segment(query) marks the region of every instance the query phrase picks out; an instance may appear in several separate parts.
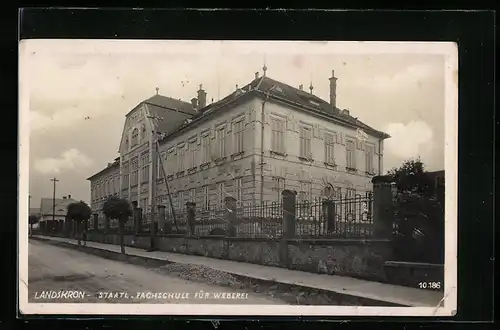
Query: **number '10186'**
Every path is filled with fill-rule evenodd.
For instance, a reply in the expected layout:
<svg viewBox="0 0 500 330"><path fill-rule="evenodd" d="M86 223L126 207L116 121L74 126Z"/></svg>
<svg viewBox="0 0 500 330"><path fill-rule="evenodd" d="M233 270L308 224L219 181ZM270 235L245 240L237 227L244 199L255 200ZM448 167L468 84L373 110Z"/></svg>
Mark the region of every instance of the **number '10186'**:
<svg viewBox="0 0 500 330"><path fill-rule="evenodd" d="M418 285L419 288L422 289L440 289L441 287L441 283L439 282L419 282Z"/></svg>

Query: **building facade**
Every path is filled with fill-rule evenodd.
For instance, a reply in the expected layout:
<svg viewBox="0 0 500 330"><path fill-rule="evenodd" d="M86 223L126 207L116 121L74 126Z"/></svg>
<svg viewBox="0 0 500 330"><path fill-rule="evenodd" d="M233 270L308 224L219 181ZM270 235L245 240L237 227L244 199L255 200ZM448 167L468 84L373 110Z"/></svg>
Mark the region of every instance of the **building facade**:
<svg viewBox="0 0 500 330"><path fill-rule="evenodd" d="M358 193L372 190L371 178L375 175L380 175L383 167L383 144L388 135L372 128L352 116L348 110L338 109L336 105L336 88L337 80L332 73L330 80L330 103L314 95L312 86L308 92L267 77L265 72L261 78L257 72L252 81L241 88L236 87L234 92L217 102L206 105L206 92L200 87L197 98L188 103L157 95L139 105L127 115L120 147L119 171L121 196L150 211L152 197L156 204L168 204L167 181L175 210L183 210L187 201L194 202L199 210L222 207L226 196L235 197L239 205L279 200L284 189L297 191L299 201L309 201L317 197L334 198L340 194L353 197ZM153 167L154 145L152 130L156 130L165 135L159 142L158 162ZM92 187L98 182L95 176L90 178ZM156 185L151 184L155 176Z"/></svg>
<svg viewBox="0 0 500 330"><path fill-rule="evenodd" d="M109 196L119 196L120 192L120 165L119 158L116 158L113 163L108 163L107 167L98 172L87 179L91 182L91 204L90 206L93 213L99 215L99 219L103 219L104 217L102 209L104 203ZM104 222L102 220L98 223L100 227L104 226Z"/></svg>

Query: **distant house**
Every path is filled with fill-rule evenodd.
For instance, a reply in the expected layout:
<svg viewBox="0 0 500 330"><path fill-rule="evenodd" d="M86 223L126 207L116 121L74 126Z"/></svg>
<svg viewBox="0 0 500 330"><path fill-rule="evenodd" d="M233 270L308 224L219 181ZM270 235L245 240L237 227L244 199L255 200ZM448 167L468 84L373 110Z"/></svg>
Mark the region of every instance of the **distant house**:
<svg viewBox="0 0 500 330"><path fill-rule="evenodd" d="M41 201L39 215L41 216L40 223L47 221L51 221L53 220L60 221L64 221L67 211L67 206L72 203L79 202L76 200L71 198L71 195L61 197L54 200L53 198L42 198Z"/></svg>

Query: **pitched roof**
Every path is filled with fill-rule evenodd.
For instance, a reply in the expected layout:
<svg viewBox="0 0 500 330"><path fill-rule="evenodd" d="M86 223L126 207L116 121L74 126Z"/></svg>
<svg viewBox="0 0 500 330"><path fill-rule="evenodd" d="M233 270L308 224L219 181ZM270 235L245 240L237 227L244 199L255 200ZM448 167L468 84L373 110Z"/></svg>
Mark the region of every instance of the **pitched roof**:
<svg viewBox="0 0 500 330"><path fill-rule="evenodd" d="M332 119L350 126L358 127L369 133L385 138L390 137L386 133L379 131L360 121L356 118L342 111L341 109L332 107L328 102L315 95L291 86L282 82L273 79L266 76L255 79L243 87L235 91L219 101L208 105L195 114L192 119L195 120L208 114L214 110L225 106L237 99L242 95L255 94L271 98L300 107L309 111L330 117Z"/></svg>
<svg viewBox="0 0 500 330"><path fill-rule="evenodd" d="M156 95L142 102L147 105L151 115L162 118L162 120L157 121L157 131L167 134L176 130L184 123L186 119L191 118L196 114L196 110L193 108L191 103L189 103L160 95Z"/></svg>
<svg viewBox="0 0 500 330"><path fill-rule="evenodd" d="M87 180L91 180L97 176L102 174L113 168L118 167L120 163L120 158L118 157L117 159L116 157L113 163L108 163L108 165L94 174L87 178Z"/></svg>
<svg viewBox="0 0 500 330"><path fill-rule="evenodd" d="M67 206L72 203L78 202L80 202L76 200L71 198L62 199L64 198L56 198L55 201L55 215L63 216L66 215L67 210ZM43 198L41 199L40 210L40 214L45 215L52 215L53 213L53 199L51 198Z"/></svg>

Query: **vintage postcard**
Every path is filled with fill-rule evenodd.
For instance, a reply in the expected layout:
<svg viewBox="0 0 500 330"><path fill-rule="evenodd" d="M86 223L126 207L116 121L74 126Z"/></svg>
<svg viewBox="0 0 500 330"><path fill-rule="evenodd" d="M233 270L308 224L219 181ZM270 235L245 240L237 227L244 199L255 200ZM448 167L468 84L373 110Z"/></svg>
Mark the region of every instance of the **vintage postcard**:
<svg viewBox="0 0 500 330"><path fill-rule="evenodd" d="M455 43L367 42L63 40L23 40L20 44L19 303L22 314L193 315L360 316L451 316L457 311L457 153L458 55Z"/></svg>

